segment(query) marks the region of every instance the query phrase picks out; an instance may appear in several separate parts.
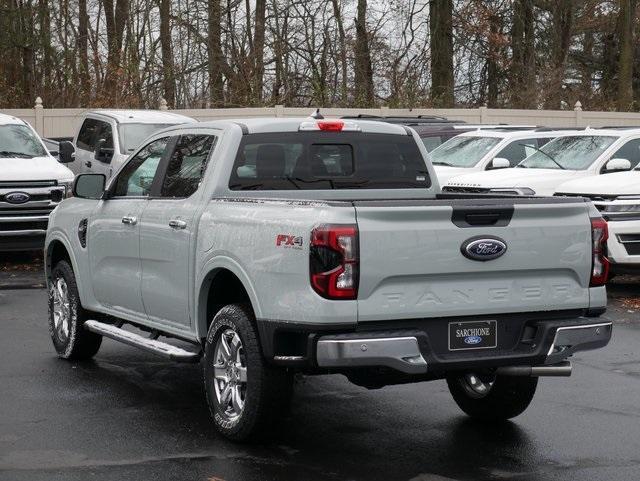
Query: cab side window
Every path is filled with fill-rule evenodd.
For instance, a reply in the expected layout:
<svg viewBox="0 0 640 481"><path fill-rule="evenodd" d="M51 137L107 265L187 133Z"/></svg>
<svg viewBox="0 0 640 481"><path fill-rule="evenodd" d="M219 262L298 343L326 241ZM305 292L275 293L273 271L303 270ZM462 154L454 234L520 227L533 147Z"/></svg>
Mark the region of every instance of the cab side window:
<svg viewBox="0 0 640 481"><path fill-rule="evenodd" d="M610 159L621 158L629 160L633 169L636 166L640 163L640 139L634 139L627 142L610 157Z"/></svg>
<svg viewBox="0 0 640 481"><path fill-rule="evenodd" d="M94 151L96 133L100 122L95 119L87 118L83 123L79 132L76 144L76 148L88 151Z"/></svg>
<svg viewBox="0 0 640 481"><path fill-rule="evenodd" d="M216 140L216 136L206 135L187 134L180 137L169 160L160 193L161 197L182 198L190 197L198 188L205 172L210 154L214 147Z"/></svg>
<svg viewBox="0 0 640 481"><path fill-rule="evenodd" d="M136 155L129 160L118 176L113 193L115 197L138 196L149 196L151 189L160 161L165 153L170 137L166 137L151 142L140 150Z"/></svg>
<svg viewBox="0 0 640 481"><path fill-rule="evenodd" d="M98 123L97 125L94 146L92 150L95 150L96 145L99 140L104 140L102 147L105 148L113 148L113 131L111 126L108 122L97 121Z"/></svg>

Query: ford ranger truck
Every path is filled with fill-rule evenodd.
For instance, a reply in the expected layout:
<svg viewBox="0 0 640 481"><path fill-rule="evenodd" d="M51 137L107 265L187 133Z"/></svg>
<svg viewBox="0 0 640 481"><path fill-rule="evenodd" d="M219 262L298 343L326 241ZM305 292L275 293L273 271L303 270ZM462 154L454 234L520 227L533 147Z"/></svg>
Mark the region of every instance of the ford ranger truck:
<svg viewBox="0 0 640 481"><path fill-rule="evenodd" d="M102 174L83 174L76 179L73 196L54 211L46 239L46 270L49 292L49 329L56 352L64 359L82 360L96 355L105 337L182 362L202 362L206 395L215 427L233 440L248 440L269 433L288 404L295 374L342 374L355 384L373 389L394 384L446 379L454 399L466 414L483 419L509 419L523 412L532 400L540 376L567 376L572 372L568 358L577 352L606 346L611 336L612 323L598 318L605 311L608 262L606 255L607 226L592 203L582 198L442 195L422 141L412 129L384 122L302 119L248 119L177 126L156 133L139 148L106 184Z"/></svg>
<svg viewBox="0 0 640 481"><path fill-rule="evenodd" d="M45 147L42 140L29 124L16 117L0 114L0 251L18 251L39 250L43 248L50 211L71 194L74 177L73 173L56 159Z"/></svg>

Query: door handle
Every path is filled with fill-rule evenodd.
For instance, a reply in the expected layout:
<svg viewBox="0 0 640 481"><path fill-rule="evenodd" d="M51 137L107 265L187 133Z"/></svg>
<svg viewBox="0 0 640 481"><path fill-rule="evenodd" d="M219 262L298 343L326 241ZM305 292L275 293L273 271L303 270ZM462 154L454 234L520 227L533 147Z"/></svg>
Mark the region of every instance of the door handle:
<svg viewBox="0 0 640 481"><path fill-rule="evenodd" d="M185 229L187 226L187 222L184 221L179 219L173 219L169 221L169 226L174 229Z"/></svg>
<svg viewBox="0 0 640 481"><path fill-rule="evenodd" d="M122 223L124 224L133 225L137 224L137 218L134 216L124 216L122 219Z"/></svg>
<svg viewBox="0 0 640 481"><path fill-rule="evenodd" d="M85 164L86 167L91 168L92 166L92 162L90 161L86 161Z"/></svg>

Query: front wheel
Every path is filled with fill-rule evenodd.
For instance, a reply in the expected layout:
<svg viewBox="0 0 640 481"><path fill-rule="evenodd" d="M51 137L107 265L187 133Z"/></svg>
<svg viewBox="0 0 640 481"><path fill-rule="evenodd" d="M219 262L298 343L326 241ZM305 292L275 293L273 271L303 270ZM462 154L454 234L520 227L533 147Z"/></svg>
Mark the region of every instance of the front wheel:
<svg viewBox="0 0 640 481"><path fill-rule="evenodd" d="M59 357L72 360L82 360L91 358L98 352L103 336L85 330L83 326L84 322L88 317L88 312L84 310L80 302L75 276L72 268L68 262L60 261L53 267L49 284L49 329L52 340Z"/></svg>
<svg viewBox="0 0 640 481"><path fill-rule="evenodd" d="M447 383L450 391L457 405L467 414L471 417L488 420L506 420L517 416L526 410L533 398L537 387L538 377L492 376L483 376L473 373L466 373L447 377Z"/></svg>
<svg viewBox="0 0 640 481"><path fill-rule="evenodd" d="M292 393L292 376L285 370L267 365L262 355L251 309L246 305L232 304L221 309L215 316L209 329L204 352L204 379L208 405L217 430L227 438L237 441L249 441L267 436L286 410Z"/></svg>

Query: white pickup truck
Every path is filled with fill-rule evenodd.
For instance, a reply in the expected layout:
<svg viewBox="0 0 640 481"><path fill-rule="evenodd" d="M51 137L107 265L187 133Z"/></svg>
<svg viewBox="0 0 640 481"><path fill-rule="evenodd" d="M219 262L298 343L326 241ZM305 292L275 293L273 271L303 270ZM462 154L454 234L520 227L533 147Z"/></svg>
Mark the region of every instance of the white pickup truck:
<svg viewBox="0 0 640 481"><path fill-rule="evenodd" d="M0 251L21 251L42 249L50 213L63 199L71 194L74 177L72 172L51 155L36 132L24 121L16 117L0 114Z"/></svg>
<svg viewBox="0 0 640 481"><path fill-rule="evenodd" d="M138 147L140 143L156 131L178 124L193 123L194 119L186 116L170 112L149 110L98 110L87 112L82 118L73 140L75 150L75 156L68 165L76 174L85 173L103 173L109 178L114 171L118 170L131 153Z"/></svg>
<svg viewBox="0 0 640 481"><path fill-rule="evenodd" d="M534 396L539 375L570 375L569 357L576 352L605 346L611 337L612 323L598 318L606 309L606 224L592 204L580 198L550 198L442 196L424 145L413 130L386 122L304 119L246 119L179 126L158 132L136 151L106 185L104 175L88 174L77 176L73 197L55 209L46 240L46 272L49 289L49 330L59 357L84 360L97 354L104 336L180 361L203 362L206 394L216 428L231 439L242 440L266 434L288 404L295 372L310 374L342 373L358 385L373 389L386 385L446 378L455 401L469 415L486 419L512 418L525 410Z"/></svg>
<svg viewBox="0 0 640 481"><path fill-rule="evenodd" d="M614 273L619 274L629 273L634 274L640 273L640 167L636 167L633 171L613 173L603 177L588 177L566 182L558 187L555 195L564 196L582 196L590 199L608 222L609 234L607 255L611 262L611 268Z"/></svg>

